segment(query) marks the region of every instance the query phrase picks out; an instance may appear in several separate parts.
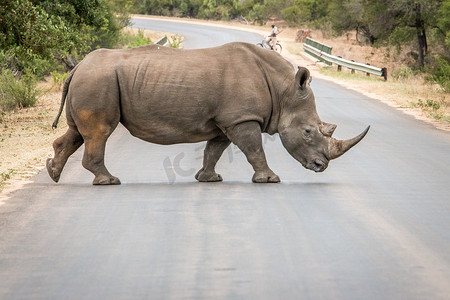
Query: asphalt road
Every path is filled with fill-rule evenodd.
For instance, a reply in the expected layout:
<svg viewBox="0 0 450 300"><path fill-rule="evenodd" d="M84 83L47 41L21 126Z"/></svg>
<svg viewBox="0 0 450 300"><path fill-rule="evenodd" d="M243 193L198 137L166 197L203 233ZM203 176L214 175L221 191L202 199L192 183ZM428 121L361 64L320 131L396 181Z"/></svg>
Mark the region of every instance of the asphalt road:
<svg viewBox="0 0 450 300"><path fill-rule="evenodd" d="M353 137L370 124L371 130L363 141L339 159L332 161L326 172L317 174L303 168L285 151L277 137L263 136L269 165L281 178L281 184L251 184L252 169L234 145L225 150L217 168L224 178L223 183L197 183L193 176L201 166L204 143L167 146L153 145L134 138L122 127L117 129L107 144L106 162L111 172L122 180L122 186L91 186L93 175L81 167L82 148L70 158L58 184L53 183L44 170L0 207L0 299L450 299L450 135L372 99L325 80L312 80L319 114L324 121L339 124L335 134L339 138ZM190 48L208 46L234 40L257 42L261 37L249 33L196 25L153 21L136 21L137 26L180 33L186 37L185 46Z"/></svg>

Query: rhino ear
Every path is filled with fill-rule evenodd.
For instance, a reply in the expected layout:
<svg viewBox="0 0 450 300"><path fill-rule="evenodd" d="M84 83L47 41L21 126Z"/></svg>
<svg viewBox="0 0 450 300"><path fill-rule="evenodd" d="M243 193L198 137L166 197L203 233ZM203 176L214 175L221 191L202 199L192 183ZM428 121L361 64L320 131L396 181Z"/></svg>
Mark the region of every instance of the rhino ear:
<svg viewBox="0 0 450 300"><path fill-rule="evenodd" d="M305 89L309 81L308 80L310 77L310 73L308 69L303 67L300 67L299 65L297 73L295 78L298 85L300 89Z"/></svg>

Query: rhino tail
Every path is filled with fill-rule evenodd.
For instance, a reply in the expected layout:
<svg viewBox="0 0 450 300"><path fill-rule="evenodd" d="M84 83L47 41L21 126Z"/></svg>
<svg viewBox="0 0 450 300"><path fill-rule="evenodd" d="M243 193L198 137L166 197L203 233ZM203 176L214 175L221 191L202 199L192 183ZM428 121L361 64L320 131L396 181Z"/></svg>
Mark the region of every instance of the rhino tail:
<svg viewBox="0 0 450 300"><path fill-rule="evenodd" d="M63 88L61 102L59 111L57 116L54 121L52 125L52 129L56 129L57 127L58 122L63 110L66 98L70 84L72 78L79 64L75 66L68 75L65 81Z"/></svg>

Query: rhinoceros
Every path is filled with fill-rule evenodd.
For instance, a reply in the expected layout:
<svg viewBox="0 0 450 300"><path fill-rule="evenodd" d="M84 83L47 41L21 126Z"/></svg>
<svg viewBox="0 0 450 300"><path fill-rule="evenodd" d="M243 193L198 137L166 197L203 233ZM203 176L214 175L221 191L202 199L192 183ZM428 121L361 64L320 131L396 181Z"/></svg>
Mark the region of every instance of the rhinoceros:
<svg viewBox="0 0 450 300"><path fill-rule="evenodd" d="M82 165L96 176L92 184L99 185L120 184L120 180L110 174L104 164L105 143L120 121L134 136L149 142L160 144L192 143L207 141L204 153L203 166L194 177L202 182L222 181L222 177L215 170L215 166L225 149L233 142L245 155L255 171L251 181L260 183L279 182L280 178L268 167L262 145L262 133L274 134L279 133L282 143L289 153L306 168L318 172L325 171L330 160L339 157L360 141L366 135L370 126L357 136L347 140L338 140L331 137L337 125L322 122L317 114L314 95L310 87L310 71L302 66L296 71L294 66L277 53L246 43L230 43L218 47L192 50L176 49L153 45L124 50L99 49L89 53L71 72L64 83L60 110L52 127L56 127L66 100L67 132L53 142L55 157L47 160L46 166L50 177L57 183L67 159L84 143L85 147Z"/></svg>

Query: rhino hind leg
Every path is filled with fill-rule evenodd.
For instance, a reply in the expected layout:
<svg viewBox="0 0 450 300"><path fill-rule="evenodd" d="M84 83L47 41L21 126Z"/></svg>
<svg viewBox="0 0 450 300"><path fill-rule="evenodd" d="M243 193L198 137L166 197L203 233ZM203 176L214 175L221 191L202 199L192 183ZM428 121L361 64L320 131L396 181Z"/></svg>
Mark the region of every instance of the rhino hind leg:
<svg viewBox="0 0 450 300"><path fill-rule="evenodd" d="M276 183L280 182L280 178L270 169L267 163L262 145L262 138L261 129L259 123L254 121L249 121L238 124L231 128L227 128L227 135L232 142L237 145L240 150L244 153L248 161L252 166L255 172L251 180L256 183Z"/></svg>
<svg viewBox="0 0 450 300"><path fill-rule="evenodd" d="M203 167L199 170L195 176L196 179L201 182L214 182L223 180L220 174L215 173L215 167L224 150L228 147L231 142L224 134L213 139L208 141L204 151Z"/></svg>
<svg viewBox="0 0 450 300"><path fill-rule="evenodd" d="M55 182L59 181L61 173L69 157L82 145L84 141L77 129L71 128L69 127L65 134L54 141L53 146L55 154L53 158L48 158L46 162L47 171L50 176Z"/></svg>

